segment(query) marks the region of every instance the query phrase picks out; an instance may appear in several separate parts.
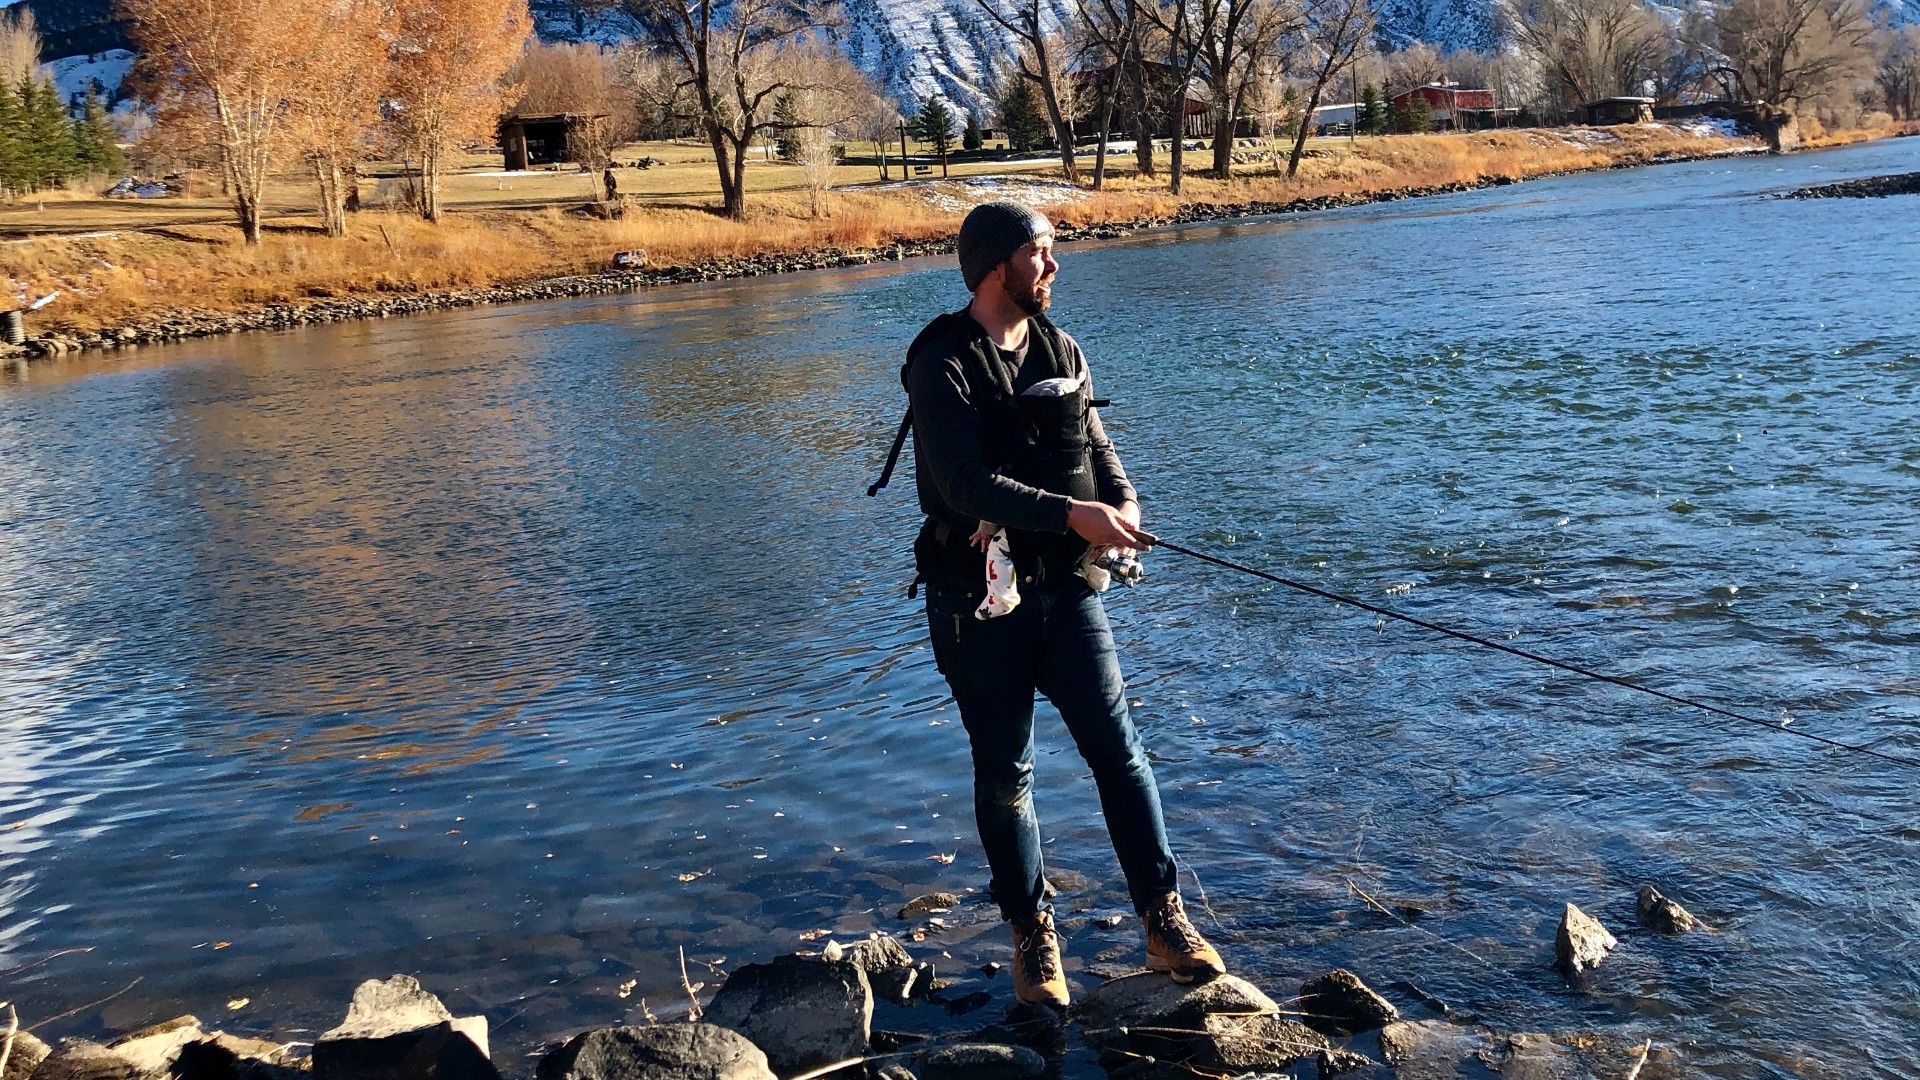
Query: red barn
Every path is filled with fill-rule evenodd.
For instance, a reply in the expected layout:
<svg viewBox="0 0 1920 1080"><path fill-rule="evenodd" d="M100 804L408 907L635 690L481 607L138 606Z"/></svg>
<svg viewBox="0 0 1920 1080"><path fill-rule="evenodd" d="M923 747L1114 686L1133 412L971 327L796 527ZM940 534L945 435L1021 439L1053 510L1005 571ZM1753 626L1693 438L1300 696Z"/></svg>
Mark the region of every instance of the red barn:
<svg viewBox="0 0 1920 1080"><path fill-rule="evenodd" d="M1423 85L1394 96L1391 104L1397 109L1403 107L1416 95L1425 99L1431 111L1435 128L1469 130L1497 126L1503 117L1509 117L1518 110L1496 108L1492 89L1464 89L1456 84L1443 82Z"/></svg>

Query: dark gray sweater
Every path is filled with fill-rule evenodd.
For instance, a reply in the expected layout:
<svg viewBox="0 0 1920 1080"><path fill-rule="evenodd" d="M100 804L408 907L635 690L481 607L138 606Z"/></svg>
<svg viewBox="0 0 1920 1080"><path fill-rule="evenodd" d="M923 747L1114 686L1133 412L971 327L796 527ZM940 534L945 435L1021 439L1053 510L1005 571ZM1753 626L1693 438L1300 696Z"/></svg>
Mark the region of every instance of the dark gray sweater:
<svg viewBox="0 0 1920 1080"><path fill-rule="evenodd" d="M913 424L916 481L921 508L930 516L955 526L981 519L1026 532L1067 533L1068 495L1029 486L994 473L987 460L982 422L975 404L977 391L968 383L971 344L986 334L970 317L954 319L946 332L923 340L911 363L907 381ZM1090 466L1100 501L1117 508L1137 496L1094 409L1088 412ZM1030 347L1014 360L988 347L996 362L1015 367L1011 384L1016 395L1053 374L1038 361L1040 350ZM1061 331L1059 339L1076 374L1088 371L1083 351L1070 336Z"/></svg>

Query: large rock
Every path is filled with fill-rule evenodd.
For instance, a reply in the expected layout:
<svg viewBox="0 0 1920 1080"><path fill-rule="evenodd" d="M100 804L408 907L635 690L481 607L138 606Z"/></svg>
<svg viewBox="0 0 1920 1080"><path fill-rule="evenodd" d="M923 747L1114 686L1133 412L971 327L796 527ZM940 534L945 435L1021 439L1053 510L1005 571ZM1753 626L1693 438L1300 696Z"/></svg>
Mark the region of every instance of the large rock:
<svg viewBox="0 0 1920 1080"><path fill-rule="evenodd" d="M1345 1036L1380 1028L1399 1019L1398 1012L1390 1002L1367 986L1353 973L1345 969L1335 969L1301 984L1299 1008L1307 1025L1327 1035Z"/></svg>
<svg viewBox="0 0 1920 1080"><path fill-rule="evenodd" d="M185 1046L206 1038L196 1017L184 1015L133 1033L110 1044L110 1049L142 1074L159 1075L168 1073Z"/></svg>
<svg viewBox="0 0 1920 1080"><path fill-rule="evenodd" d="M844 946L831 942L822 955L829 960L845 960L858 966L866 973L871 991L877 998L897 1002L906 1000L916 988L924 990L931 988L918 985L919 972L913 960L897 939L876 933L868 939Z"/></svg>
<svg viewBox="0 0 1920 1080"><path fill-rule="evenodd" d="M142 1075L136 1067L104 1045L84 1039L70 1038L62 1040L38 1065L31 1074L34 1080L140 1080Z"/></svg>
<svg viewBox="0 0 1920 1080"><path fill-rule="evenodd" d="M171 1080L304 1080L307 1071L292 1063L294 1059L290 1046L217 1032L204 1039L186 1044L172 1063L170 1072Z"/></svg>
<svg viewBox="0 0 1920 1080"><path fill-rule="evenodd" d="M1614 936L1597 920L1587 915L1571 903L1567 903L1556 936L1556 967L1567 975L1578 975L1596 968L1618 943Z"/></svg>
<svg viewBox="0 0 1920 1080"><path fill-rule="evenodd" d="M705 1021L741 1033L764 1051L771 1067L777 1074L790 1075L865 1054L869 1037L873 1005L871 988L864 970L853 962L786 956L765 964L747 964L731 974L704 1014Z"/></svg>
<svg viewBox="0 0 1920 1080"><path fill-rule="evenodd" d="M1082 997L1071 1010L1087 1041L1110 1056L1145 1057L1206 1070L1238 1072L1261 1069L1282 1069L1327 1047L1325 1038L1300 1023L1280 1016L1278 1004L1251 983L1232 975L1220 976L1204 984L1181 986L1159 973L1142 973L1107 982Z"/></svg>
<svg viewBox="0 0 1920 1080"><path fill-rule="evenodd" d="M498 1080L499 1075L489 1060L485 1017L454 1018L437 997L427 992L410 976L396 975L385 981L369 980L357 987L343 1024L321 1035L313 1047L312 1064L315 1080Z"/></svg>
<svg viewBox="0 0 1920 1080"><path fill-rule="evenodd" d="M1653 885L1645 884L1638 889L1636 897L1636 911L1642 923L1660 933L1675 934L1689 931L1697 925L1697 921L1689 912L1676 902L1660 893Z"/></svg>
<svg viewBox="0 0 1920 1080"><path fill-rule="evenodd" d="M51 1048L41 1040L25 1029L14 1032L11 1050L5 1066L4 1073L0 1073L0 1080L27 1080L35 1070L52 1052Z"/></svg>
<svg viewBox="0 0 1920 1080"><path fill-rule="evenodd" d="M1047 1062L1040 1054L1026 1047L978 1043L945 1046L930 1052L919 1059L917 1067L920 1080L1032 1080L1044 1074Z"/></svg>
<svg viewBox="0 0 1920 1080"><path fill-rule="evenodd" d="M748 1039L735 1032L707 1023L601 1028L578 1035L542 1058L536 1069L537 1080L775 1080L765 1054Z"/></svg>

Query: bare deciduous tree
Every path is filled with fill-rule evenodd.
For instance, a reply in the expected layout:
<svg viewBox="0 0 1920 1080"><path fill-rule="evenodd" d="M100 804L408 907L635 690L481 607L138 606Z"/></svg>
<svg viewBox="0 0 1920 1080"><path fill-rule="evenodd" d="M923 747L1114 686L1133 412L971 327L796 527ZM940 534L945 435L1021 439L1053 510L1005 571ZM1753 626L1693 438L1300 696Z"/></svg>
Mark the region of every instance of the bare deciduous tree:
<svg viewBox="0 0 1920 1080"><path fill-rule="evenodd" d="M1307 0L1305 33L1312 59L1311 78L1288 163L1287 176L1295 175L1314 122L1314 114L1325 88L1354 62L1373 35L1375 22L1370 0Z"/></svg>
<svg viewBox="0 0 1920 1080"><path fill-rule="evenodd" d="M1920 118L1920 24L1885 28L1880 43L1881 58L1876 80L1885 108L1896 119L1911 121Z"/></svg>
<svg viewBox="0 0 1920 1080"><path fill-rule="evenodd" d="M825 193L831 188L833 167L839 162L839 142L869 117L875 95L864 74L840 53L809 45L789 50L784 66L801 85L787 95L788 109L793 126L790 133L796 163L801 166L809 194L809 213L820 218L826 210Z"/></svg>
<svg viewBox="0 0 1920 1080"><path fill-rule="evenodd" d="M976 0L981 9L995 22L1015 36L1019 46L1018 74L1039 87L1060 154L1066 179L1075 182L1079 179L1072 132L1074 89L1067 74L1068 48L1063 38L1052 30L1041 0Z"/></svg>
<svg viewBox="0 0 1920 1080"><path fill-rule="evenodd" d="M512 91L503 78L519 58L531 27L526 0L387 0L394 12L389 89L401 146L416 172L420 213L430 222L440 219L439 185L447 157L465 143L489 141L496 137L499 117Z"/></svg>
<svg viewBox="0 0 1920 1080"><path fill-rule="evenodd" d="M1202 40L1200 69L1211 101L1213 134L1213 175L1224 179L1230 175L1233 141L1254 68L1263 59L1282 62L1287 58L1272 55L1281 51L1282 43L1296 38L1307 24L1304 8L1293 0L1221 0L1213 31Z"/></svg>
<svg viewBox="0 0 1920 1080"><path fill-rule="evenodd" d="M1860 0L1731 0L1714 13L1719 45L1747 98L1785 107L1808 107L1824 103L1852 83L1870 77L1873 65L1869 48L1874 28Z"/></svg>
<svg viewBox="0 0 1920 1080"><path fill-rule="evenodd" d="M1508 11L1507 28L1521 48L1535 59L1557 89L1561 105L1574 105L1616 95L1641 93L1660 69L1667 53L1668 32L1664 21L1642 0L1520 0Z"/></svg>
<svg viewBox="0 0 1920 1080"><path fill-rule="evenodd" d="M1161 88L1166 95L1173 122L1173 133L1169 165L1169 191L1174 194L1181 193L1184 176L1184 149L1186 104L1191 92L1194 72L1205 41L1212 34L1219 19L1223 0L1151 0L1141 8L1163 50L1165 62L1158 78L1147 80L1147 84Z"/></svg>
<svg viewBox="0 0 1920 1080"><path fill-rule="evenodd" d="M1127 89L1128 71L1137 57L1141 38L1138 0L1075 0L1082 37L1082 55L1098 74L1097 84L1091 89L1095 100L1093 109L1098 117L1099 142L1096 151L1092 185L1095 190L1103 188L1106 174L1107 146L1111 136L1113 113Z"/></svg>
<svg viewBox="0 0 1920 1080"><path fill-rule="evenodd" d="M39 56L42 44L33 10L24 3L0 13L0 78L8 86L16 88L34 76L39 66Z"/></svg>

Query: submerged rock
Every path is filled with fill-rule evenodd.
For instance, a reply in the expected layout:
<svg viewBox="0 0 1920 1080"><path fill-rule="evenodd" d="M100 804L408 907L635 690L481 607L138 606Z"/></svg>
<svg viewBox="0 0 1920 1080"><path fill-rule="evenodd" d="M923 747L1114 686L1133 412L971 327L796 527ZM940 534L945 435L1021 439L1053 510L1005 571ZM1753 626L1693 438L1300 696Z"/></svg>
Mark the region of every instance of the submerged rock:
<svg viewBox="0 0 1920 1080"><path fill-rule="evenodd" d="M1485 1028L1454 1025L1438 1020L1393 1023L1381 1032L1382 1054L1394 1071L1395 1080L1450 1080L1462 1076L1497 1076L1507 1080L1636 1080L1652 1042L1612 1032L1590 1032L1553 1036L1535 1033L1502 1034Z"/></svg>
<svg viewBox="0 0 1920 1080"><path fill-rule="evenodd" d="M1565 974L1578 975L1596 968L1618 943L1614 936L1597 920L1587 915L1571 903L1567 903L1556 936L1556 955L1555 966Z"/></svg>
<svg viewBox="0 0 1920 1080"><path fill-rule="evenodd" d="M599 1028L574 1037L542 1058L536 1069L537 1080L775 1080L765 1054L743 1035L706 1023Z"/></svg>
<svg viewBox="0 0 1920 1080"><path fill-rule="evenodd" d="M1653 885L1645 884L1639 888L1636 898L1636 909L1642 923L1658 932L1670 934L1682 933L1695 928L1698 922L1689 912L1676 902L1660 893Z"/></svg>
<svg viewBox="0 0 1920 1080"><path fill-rule="evenodd" d="M1398 1019L1398 1012L1390 1002L1367 986L1353 973L1344 969L1335 969L1301 985L1299 1007L1306 1025L1325 1034L1344 1036L1379 1028Z"/></svg>
<svg viewBox="0 0 1920 1080"><path fill-rule="evenodd" d="M1031 1080L1042 1075L1046 1067L1045 1059L1038 1053L1025 1047L982 1043L947 1045L920 1057L916 1071L921 1080Z"/></svg>
<svg viewBox="0 0 1920 1080"><path fill-rule="evenodd" d="M959 897L954 893L931 893L912 898L897 914L898 919L907 920L924 915L944 913L951 910L959 905Z"/></svg>
<svg viewBox="0 0 1920 1080"><path fill-rule="evenodd" d="M135 1032L110 1044L110 1049L143 1074L157 1075L167 1073L180 1055L183 1048L206 1037L196 1017L184 1015Z"/></svg>
<svg viewBox="0 0 1920 1080"><path fill-rule="evenodd" d="M704 1020L743 1035L764 1051L770 1067L779 1075L791 1075L864 1054L868 1044L873 1007L872 991L864 970L855 963L785 955L765 964L747 964L733 973L704 1012Z"/></svg>
<svg viewBox="0 0 1920 1080"><path fill-rule="evenodd" d="M930 988L919 984L919 972L913 959L895 938L876 933L865 940L844 946L831 942L821 955L828 960L844 960L854 964L866 973L872 993L879 999L903 1003L917 988L923 991Z"/></svg>

